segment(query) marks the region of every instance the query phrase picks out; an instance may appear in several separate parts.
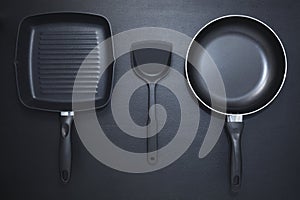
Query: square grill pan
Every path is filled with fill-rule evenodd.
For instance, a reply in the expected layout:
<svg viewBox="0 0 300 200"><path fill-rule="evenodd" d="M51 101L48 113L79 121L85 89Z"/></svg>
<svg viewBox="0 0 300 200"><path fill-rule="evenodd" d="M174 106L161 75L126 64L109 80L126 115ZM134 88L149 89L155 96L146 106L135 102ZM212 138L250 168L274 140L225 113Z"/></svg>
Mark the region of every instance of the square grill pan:
<svg viewBox="0 0 300 200"><path fill-rule="evenodd" d="M19 28L15 62L19 98L24 105L30 108L48 111L61 112L61 126L59 160L59 171L61 180L66 183L70 180L71 168L71 130L74 113L72 109L72 94L77 93L76 97L73 101L80 110L85 110L102 107L106 105L110 99L112 87L114 60L112 39L108 38L112 36L110 25L107 19L102 16L80 13L51 13L26 17L20 24ZM105 44L98 46L102 41L109 39ZM74 86L75 77L77 81L75 88Z"/></svg>

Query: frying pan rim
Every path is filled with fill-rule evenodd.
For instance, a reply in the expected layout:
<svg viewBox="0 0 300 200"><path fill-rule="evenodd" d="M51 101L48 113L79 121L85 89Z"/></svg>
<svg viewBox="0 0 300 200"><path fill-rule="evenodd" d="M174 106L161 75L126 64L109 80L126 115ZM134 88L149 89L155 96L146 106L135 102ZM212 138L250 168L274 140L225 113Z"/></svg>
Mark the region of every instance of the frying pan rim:
<svg viewBox="0 0 300 200"><path fill-rule="evenodd" d="M20 33L21 27L25 20L26 20L32 17L36 17L45 15L66 14L70 14L83 15L100 17L102 18L108 23L111 41L112 47L112 56L113 62L110 64L112 68L111 86L109 93L109 98L108 96L107 101L100 106L96 106L93 108L84 109L76 110L76 112L85 111L96 109L99 109L105 107L110 101L113 88L114 76L115 61L114 42L113 37L112 26L109 20L106 16L103 15L90 12L65 11L56 11L54 12L42 12L26 16L21 19L18 25L17 36L15 46L14 66L15 70L16 84L17 89L18 97L21 103L26 107L30 109L43 111L52 112L68 112L71 110L63 110L53 109L39 108L26 104L21 97L18 78L18 72L17 68L18 62L17 56L18 58L18 48Z"/></svg>
<svg viewBox="0 0 300 200"><path fill-rule="evenodd" d="M220 114L228 116L243 116L253 114L263 109L273 102L275 99L279 94L282 89L283 85L284 85L287 73L287 57L285 49L282 42L279 37L273 29L268 25L264 22L258 19L248 15L231 14L229 15L225 15L214 19L205 24L194 36L191 41L188 47L186 55L185 64L185 73L189 87L191 90L193 94L204 106L213 111ZM193 88L189 78L187 69L188 63L188 58L191 46L195 40L197 36L211 24L216 22L217 21L228 18L232 18L233 17L237 17L249 19L253 20L261 24L271 31L271 33L275 36L281 47L284 56L285 68L282 81L281 84L276 93L267 103L255 110L249 112L239 113L229 113L220 111L208 105L198 96Z"/></svg>

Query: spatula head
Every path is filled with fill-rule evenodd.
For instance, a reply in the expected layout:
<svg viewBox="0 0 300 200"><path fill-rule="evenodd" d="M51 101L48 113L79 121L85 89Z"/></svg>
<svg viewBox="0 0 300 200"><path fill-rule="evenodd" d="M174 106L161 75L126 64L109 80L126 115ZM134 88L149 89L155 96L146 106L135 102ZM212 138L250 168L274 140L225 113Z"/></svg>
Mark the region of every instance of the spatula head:
<svg viewBox="0 0 300 200"><path fill-rule="evenodd" d="M132 46L131 56L132 58L132 66L135 73L142 79L148 83L152 82L155 83L157 82L167 75L169 71L169 66L171 62L171 58L172 44L170 43L159 41L145 41L141 42L135 43Z"/></svg>

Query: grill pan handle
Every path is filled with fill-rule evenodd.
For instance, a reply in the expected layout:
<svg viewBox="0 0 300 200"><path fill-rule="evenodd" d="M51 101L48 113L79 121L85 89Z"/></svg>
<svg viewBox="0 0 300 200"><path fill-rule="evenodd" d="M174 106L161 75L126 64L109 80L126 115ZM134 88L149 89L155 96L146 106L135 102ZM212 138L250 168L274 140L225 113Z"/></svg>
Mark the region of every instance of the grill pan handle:
<svg viewBox="0 0 300 200"><path fill-rule="evenodd" d="M228 132L231 143L231 191L236 192L240 191L241 187L242 175L242 164L241 143L241 136L243 129L244 125L242 121L228 121L226 124L227 128L227 132Z"/></svg>
<svg viewBox="0 0 300 200"><path fill-rule="evenodd" d="M60 119L61 123L60 143L59 156L59 169L60 177L63 183L65 183L69 182L71 173L71 129L73 121L73 115L68 112L64 116L62 112Z"/></svg>

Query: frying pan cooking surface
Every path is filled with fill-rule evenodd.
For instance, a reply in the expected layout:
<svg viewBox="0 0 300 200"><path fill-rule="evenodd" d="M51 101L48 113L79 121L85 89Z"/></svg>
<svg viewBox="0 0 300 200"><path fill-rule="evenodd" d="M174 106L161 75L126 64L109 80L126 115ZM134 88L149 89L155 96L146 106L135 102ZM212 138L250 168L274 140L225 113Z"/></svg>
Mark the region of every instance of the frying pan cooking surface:
<svg viewBox="0 0 300 200"><path fill-rule="evenodd" d="M187 76L192 88L201 101L206 105L211 107L211 98L216 102L227 102L227 114L241 114L250 113L263 107L270 102L279 91L283 83L286 72L286 60L284 51L281 43L273 31L260 22L247 17L232 16L224 18L212 22L203 28L195 37L195 41L200 44L215 63L222 77L226 92L226 97L219 95L213 91L208 91L206 85L203 80L203 77L210 79L211 73L209 65L205 65L204 56L200 55L193 55L193 51L194 45L192 44L189 51L189 56L194 56L194 60L196 60L198 71L188 63L187 68ZM217 104L213 109L220 111Z"/></svg>

